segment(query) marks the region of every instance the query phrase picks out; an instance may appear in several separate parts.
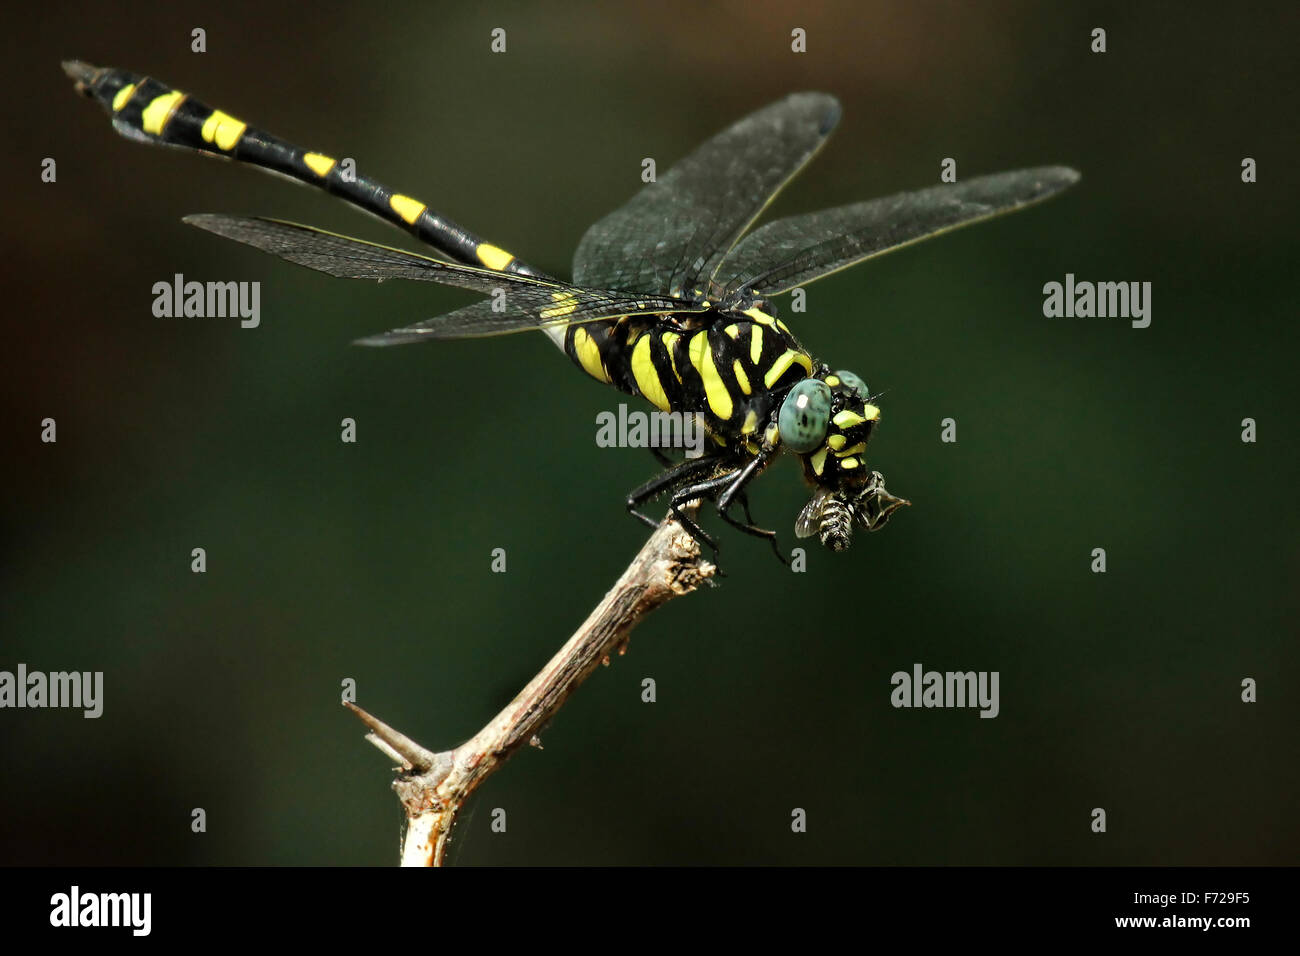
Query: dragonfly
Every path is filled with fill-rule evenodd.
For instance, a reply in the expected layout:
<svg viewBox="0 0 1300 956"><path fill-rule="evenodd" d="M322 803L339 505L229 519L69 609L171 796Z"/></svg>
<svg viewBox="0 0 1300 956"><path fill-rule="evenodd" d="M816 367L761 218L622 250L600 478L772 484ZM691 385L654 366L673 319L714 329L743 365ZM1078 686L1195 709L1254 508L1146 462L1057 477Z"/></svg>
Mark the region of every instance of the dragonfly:
<svg viewBox="0 0 1300 956"><path fill-rule="evenodd" d="M643 507L666 496L671 517L716 556L720 542L700 525L691 503L708 502L728 525L768 541L783 562L776 532L754 523L746 493L752 481L785 451L797 459L811 494L793 525L797 538L817 537L832 552L848 549L855 529L878 530L908 501L887 491L882 473L867 466L866 448L882 417L878 399L860 375L816 360L779 316L773 298L898 248L1043 201L1077 182L1080 174L1065 166L1043 166L993 174L777 219L753 228L765 209L821 148L842 116L836 97L820 92L797 92L753 112L712 137L586 231L574 255L572 282L551 276L432 210L427 204L358 173L353 163L279 139L150 76L68 60L62 65L78 91L102 104L119 134L138 142L176 147L236 160L315 186L398 227L437 251L430 257L277 219L204 214L184 217L185 223L328 275L351 279L424 281L471 290L487 297L466 307L356 340L357 344L379 347L541 330L589 377L646 401L660 412L685 415L709 436L707 453L677 463L656 450L664 469L625 497L627 511L653 528L660 525Z"/></svg>

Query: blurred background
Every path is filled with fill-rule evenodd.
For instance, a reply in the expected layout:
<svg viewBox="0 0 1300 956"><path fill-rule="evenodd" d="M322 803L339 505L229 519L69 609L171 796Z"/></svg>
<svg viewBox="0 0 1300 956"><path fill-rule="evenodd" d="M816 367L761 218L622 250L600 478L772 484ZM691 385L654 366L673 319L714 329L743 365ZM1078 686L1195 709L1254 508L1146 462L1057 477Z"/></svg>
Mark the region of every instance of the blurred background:
<svg viewBox="0 0 1300 956"><path fill-rule="evenodd" d="M64 57L148 73L289 140L342 157L548 271L565 275L584 228L634 194L643 156L667 165L737 118L796 89L828 90L844 102L840 131L772 211L784 215L934 184L945 156L966 176L1055 162L1079 168L1083 183L1049 204L893 254L811 286L795 330L814 354L887 392L871 461L915 506L841 556L810 549L808 574L790 574L757 542L725 532L723 586L671 603L636 630L628 654L591 676L542 737L486 783L457 831L459 864L1265 864L1297 861L1297 600L1295 234L1293 32L1267 14L1203 5L733 3L627 7L485 3L271 8L267 3L18 6L7 13L5 302L1 669L104 671L105 712L0 711L0 863L394 864L401 820L387 763L338 704L342 680L355 679L361 704L432 749L459 744L498 711L580 623L646 537L621 500L657 467L645 451L596 448L595 415L623 399L580 374L538 334L378 351L349 347L350 340L472 302L459 290L332 280L181 225L195 211L271 215L410 247L402 235L328 197L233 164L127 143L59 71ZM889 675L919 662L927 669L1000 671L1001 714L891 708ZM262 282L262 327L243 331L233 319L155 319L151 285L172 277ZM1042 285L1077 278L1152 282L1153 322L1043 318ZM787 460L757 483L754 513L789 545L805 490ZM42 418L57 419L58 444L38 441ZM1089 53L1091 29L1107 29L1108 53ZM508 53L489 53L492 28L507 29ZM808 53L790 53L791 28L807 29ZM357 419L358 443L338 441L343 417ZM39 182L42 158L57 159L58 183ZM1245 677L1259 681L1259 703L1239 702ZM1258 184L1240 182L1244 156L1258 160ZM189 832L193 807L207 810L208 833ZM489 572L494 547L507 549L508 573ZM190 573L193 547L207 549L208 572ZM1090 832L1092 808L1108 810L1108 832ZM189 52L192 28L207 30L207 53ZM808 811L808 833L790 833L794 807ZM945 417L958 421L957 444L938 440ZM1258 421L1258 443L1239 440L1244 417ZM1090 573L1095 547L1107 549L1108 573ZM657 681L658 703L640 702L644 678ZM507 833L489 830L496 807L507 811Z"/></svg>

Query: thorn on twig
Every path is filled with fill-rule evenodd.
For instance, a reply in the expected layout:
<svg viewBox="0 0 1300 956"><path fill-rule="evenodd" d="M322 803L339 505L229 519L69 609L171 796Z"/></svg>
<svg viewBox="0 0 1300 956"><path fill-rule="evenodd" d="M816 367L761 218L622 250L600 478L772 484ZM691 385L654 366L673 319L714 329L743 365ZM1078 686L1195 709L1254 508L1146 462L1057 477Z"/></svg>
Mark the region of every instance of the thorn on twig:
<svg viewBox="0 0 1300 956"><path fill-rule="evenodd" d="M343 701L344 706L351 710L371 731L365 738L408 771L425 774L440 762L440 755L428 750L350 701Z"/></svg>
<svg viewBox="0 0 1300 956"><path fill-rule="evenodd" d="M410 770L412 765L399 753L380 738L373 733L368 733L365 737L365 739L386 755L393 762L397 764L403 769Z"/></svg>

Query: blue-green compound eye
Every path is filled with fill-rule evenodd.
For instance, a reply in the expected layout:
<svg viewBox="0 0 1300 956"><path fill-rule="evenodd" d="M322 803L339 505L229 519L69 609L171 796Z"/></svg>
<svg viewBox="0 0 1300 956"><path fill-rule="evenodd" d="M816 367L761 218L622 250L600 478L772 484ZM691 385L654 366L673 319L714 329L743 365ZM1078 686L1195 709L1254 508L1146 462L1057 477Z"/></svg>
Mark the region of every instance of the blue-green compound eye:
<svg viewBox="0 0 1300 956"><path fill-rule="evenodd" d="M821 445L827 432L830 414L832 394L829 386L819 379L804 379L794 386L783 402L779 413L778 424L781 440L787 448L799 455L813 451Z"/></svg>
<svg viewBox="0 0 1300 956"><path fill-rule="evenodd" d="M861 398L865 400L869 397L869 393L867 385L859 376L852 372L841 370L834 373L841 381L846 386L856 391Z"/></svg>

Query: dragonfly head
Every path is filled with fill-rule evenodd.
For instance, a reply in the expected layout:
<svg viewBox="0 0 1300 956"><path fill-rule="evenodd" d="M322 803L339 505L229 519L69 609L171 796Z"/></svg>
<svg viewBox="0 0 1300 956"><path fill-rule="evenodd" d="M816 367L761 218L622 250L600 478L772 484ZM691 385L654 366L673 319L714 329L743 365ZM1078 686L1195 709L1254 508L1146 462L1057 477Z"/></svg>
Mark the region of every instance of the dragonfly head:
<svg viewBox="0 0 1300 956"><path fill-rule="evenodd" d="M865 467L864 456L868 440L880 418L880 409L872 403L865 381L852 372L821 370L816 376L802 380L787 394L779 411L778 424L782 444L800 456L806 477L816 490L795 523L797 537L819 536L822 544L837 552L848 548L854 527L859 524L871 532L883 526L895 510L911 503L886 492L882 475Z"/></svg>

